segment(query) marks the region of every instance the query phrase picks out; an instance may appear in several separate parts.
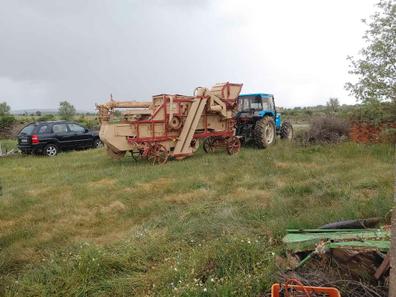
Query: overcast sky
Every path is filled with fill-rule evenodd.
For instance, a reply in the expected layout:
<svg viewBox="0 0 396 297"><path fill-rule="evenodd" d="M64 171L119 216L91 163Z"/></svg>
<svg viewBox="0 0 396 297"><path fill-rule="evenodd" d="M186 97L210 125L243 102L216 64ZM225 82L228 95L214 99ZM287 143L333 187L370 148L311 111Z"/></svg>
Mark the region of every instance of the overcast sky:
<svg viewBox="0 0 396 297"><path fill-rule="evenodd" d="M354 103L355 99L349 96L342 86L349 80L347 55L355 55L364 44L361 38L366 28L361 22L375 11L374 0L189 0L0 0L0 101L7 101L13 110L33 108L57 108L60 101L68 100L80 110L94 110L94 104L106 101L111 93L118 100L151 100L151 95L161 93L176 93L190 95L196 86L210 86L218 82L229 81L244 84L243 93L266 92L275 94L279 106L296 106L324 104L329 97L338 97L342 103Z"/></svg>

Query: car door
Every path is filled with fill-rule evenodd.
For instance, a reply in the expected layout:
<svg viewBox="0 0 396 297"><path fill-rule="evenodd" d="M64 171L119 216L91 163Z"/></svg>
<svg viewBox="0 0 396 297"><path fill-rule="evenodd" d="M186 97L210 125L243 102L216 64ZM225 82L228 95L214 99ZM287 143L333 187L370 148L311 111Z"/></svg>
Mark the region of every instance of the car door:
<svg viewBox="0 0 396 297"><path fill-rule="evenodd" d="M52 127L52 131L54 136L57 140L58 144L59 145L61 149L68 149L72 147L73 141L72 133L70 133L68 127L66 123L54 123Z"/></svg>
<svg viewBox="0 0 396 297"><path fill-rule="evenodd" d="M92 146L93 139L91 133L89 133L88 129L87 129L80 125L75 123L68 123L69 129L72 134L73 134L73 138L77 147L87 147Z"/></svg>

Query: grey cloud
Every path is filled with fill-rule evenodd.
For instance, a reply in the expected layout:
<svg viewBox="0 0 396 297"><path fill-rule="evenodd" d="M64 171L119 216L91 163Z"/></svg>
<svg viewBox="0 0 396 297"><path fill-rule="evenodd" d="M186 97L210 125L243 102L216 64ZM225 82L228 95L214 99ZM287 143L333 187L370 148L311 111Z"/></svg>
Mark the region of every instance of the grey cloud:
<svg viewBox="0 0 396 297"><path fill-rule="evenodd" d="M274 38L283 39L284 35L276 35L277 26L283 22L282 16L271 18L278 23L268 22L271 11L266 10L266 16L254 26L255 34L241 30L251 19L249 7L244 0L236 4L246 11L241 17L237 11L229 15L223 11L218 11L221 5L231 5L227 1L161 0L143 1L129 0L2 0L0 12L0 100L7 100L14 109L33 108L54 108L64 99L70 100L79 109L94 109L94 103L105 100L110 93L121 99L149 99L152 94L170 92L190 94L197 85L209 86L214 83L226 80L245 83L246 91L253 86L256 91L272 91L291 102L291 94L286 91L297 87L300 77L292 65L295 48L275 49L278 45ZM273 38L266 41L269 33ZM305 50L299 45L300 53ZM309 49L311 45L303 45Z"/></svg>

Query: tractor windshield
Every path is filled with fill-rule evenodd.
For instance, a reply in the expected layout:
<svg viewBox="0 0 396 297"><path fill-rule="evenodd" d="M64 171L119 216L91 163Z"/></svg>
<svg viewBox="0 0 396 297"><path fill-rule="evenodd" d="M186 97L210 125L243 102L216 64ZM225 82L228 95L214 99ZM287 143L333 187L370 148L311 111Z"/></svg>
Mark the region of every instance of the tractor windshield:
<svg viewBox="0 0 396 297"><path fill-rule="evenodd" d="M262 100L260 96L242 96L244 97L240 97L238 101L238 109L240 112L247 111L258 110L262 110Z"/></svg>

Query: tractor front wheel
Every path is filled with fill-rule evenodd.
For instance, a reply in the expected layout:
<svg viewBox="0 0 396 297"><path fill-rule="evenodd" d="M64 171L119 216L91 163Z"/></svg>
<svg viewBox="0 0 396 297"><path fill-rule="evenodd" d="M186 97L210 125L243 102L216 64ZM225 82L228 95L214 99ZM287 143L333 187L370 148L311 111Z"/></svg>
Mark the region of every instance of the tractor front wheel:
<svg viewBox="0 0 396 297"><path fill-rule="evenodd" d="M271 145L275 142L276 132L276 127L274 121L271 117L267 116L262 119L256 122L253 132L255 144L257 145L257 147L262 149L266 148Z"/></svg>
<svg viewBox="0 0 396 297"><path fill-rule="evenodd" d="M280 137L281 139L285 139L290 141L292 140L294 135L294 131L292 126L290 122L286 121L284 121L281 126L280 131Z"/></svg>

